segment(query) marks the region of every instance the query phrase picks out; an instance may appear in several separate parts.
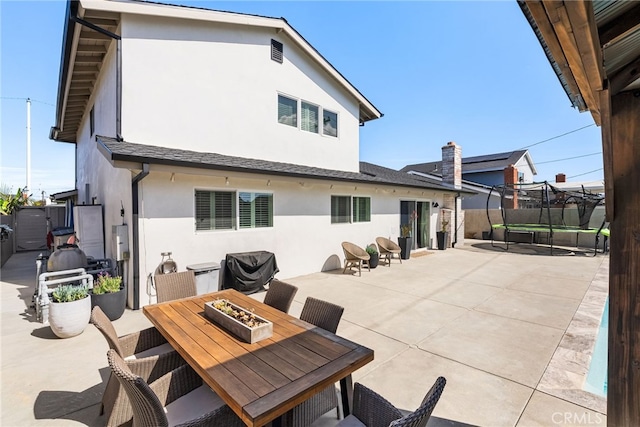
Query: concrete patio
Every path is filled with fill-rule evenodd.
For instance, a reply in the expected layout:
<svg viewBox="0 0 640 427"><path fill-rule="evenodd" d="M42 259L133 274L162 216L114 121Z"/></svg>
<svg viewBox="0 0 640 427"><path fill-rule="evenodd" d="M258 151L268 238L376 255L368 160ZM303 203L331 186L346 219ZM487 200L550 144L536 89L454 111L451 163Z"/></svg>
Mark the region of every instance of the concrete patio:
<svg viewBox="0 0 640 427"><path fill-rule="evenodd" d="M569 425L606 425L606 399L581 391L608 287L608 256L591 257L558 249L555 255L520 244L508 253L491 247L489 242L470 240L462 248L417 253L410 259L357 275L342 274L342 270L281 279L300 287L290 314L298 317L307 296L325 299L346 307L338 334L375 350L375 360L354 374L354 379L372 388L400 408L414 410L435 379L441 375L447 378L447 385L429 425L536 426ZM64 340L54 337L49 328L35 321L34 311L29 307L35 283L35 252L15 254L2 268L1 369L2 395L1 426L59 425L103 425L98 405L109 373L106 361L107 342L92 325L79 336ZM120 335L150 326L142 311L128 311L114 324ZM316 426L335 426L334 412L317 421Z"/></svg>

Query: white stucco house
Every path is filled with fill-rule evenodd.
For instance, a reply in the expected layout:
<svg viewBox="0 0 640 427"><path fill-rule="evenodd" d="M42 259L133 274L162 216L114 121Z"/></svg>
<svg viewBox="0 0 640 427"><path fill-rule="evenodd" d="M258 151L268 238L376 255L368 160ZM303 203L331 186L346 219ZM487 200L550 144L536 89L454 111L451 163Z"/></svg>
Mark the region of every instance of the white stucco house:
<svg viewBox="0 0 640 427"><path fill-rule="evenodd" d="M456 182L436 183L359 161L359 127L383 114L284 19L135 1L69 1L61 59L56 121L50 136L53 140L76 144L76 204L100 204L103 210L106 257L114 257L112 226L126 224L131 255L124 262L124 275L129 287L129 306L136 309L154 301L149 279L161 259L161 252L170 251L180 270L191 264L222 261L227 253L263 250L275 253L281 279L340 267L343 260L341 242L348 241L364 246L380 235L395 239L413 211L419 215L414 224L414 249L431 248L442 209L433 206L454 208L465 193ZM453 243L462 244L463 231L453 236Z"/></svg>

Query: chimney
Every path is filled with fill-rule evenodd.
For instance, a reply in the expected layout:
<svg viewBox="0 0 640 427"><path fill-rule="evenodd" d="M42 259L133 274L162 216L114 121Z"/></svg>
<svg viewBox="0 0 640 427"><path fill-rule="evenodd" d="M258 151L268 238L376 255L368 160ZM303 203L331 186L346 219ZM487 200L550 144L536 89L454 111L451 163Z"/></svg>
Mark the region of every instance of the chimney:
<svg viewBox="0 0 640 427"><path fill-rule="evenodd" d="M505 198L504 203L504 208L511 209L517 209L518 203L517 191L518 177L518 172L516 167L512 164L504 169L504 183L505 187L513 189L513 191L504 194L510 194L513 196L510 198Z"/></svg>
<svg viewBox="0 0 640 427"><path fill-rule="evenodd" d="M455 142L449 142L444 146L442 148L442 182L451 186L457 189L461 189L462 173L462 164L461 160L462 150Z"/></svg>
<svg viewBox="0 0 640 427"><path fill-rule="evenodd" d="M557 175L556 173L555 179L556 183L562 183L566 182L566 175L563 173L558 173Z"/></svg>

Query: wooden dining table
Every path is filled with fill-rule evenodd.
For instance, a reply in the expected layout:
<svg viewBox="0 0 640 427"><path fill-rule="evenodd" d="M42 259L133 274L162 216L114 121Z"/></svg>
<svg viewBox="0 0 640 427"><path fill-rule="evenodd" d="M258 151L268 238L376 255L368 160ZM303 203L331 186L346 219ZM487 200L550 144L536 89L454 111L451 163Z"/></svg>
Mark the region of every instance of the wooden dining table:
<svg viewBox="0 0 640 427"><path fill-rule="evenodd" d="M339 381L340 385L344 415L349 415L352 396L352 373L373 360L374 356L373 350L338 336L273 308L235 290L229 289L220 291L143 307L143 312L158 330L200 376L231 408L247 426L262 426L273 420L277 426L281 416L294 407L325 388ZM204 313L204 304L217 299L225 299L266 319L273 323L273 336L253 344L246 343L208 319Z"/></svg>

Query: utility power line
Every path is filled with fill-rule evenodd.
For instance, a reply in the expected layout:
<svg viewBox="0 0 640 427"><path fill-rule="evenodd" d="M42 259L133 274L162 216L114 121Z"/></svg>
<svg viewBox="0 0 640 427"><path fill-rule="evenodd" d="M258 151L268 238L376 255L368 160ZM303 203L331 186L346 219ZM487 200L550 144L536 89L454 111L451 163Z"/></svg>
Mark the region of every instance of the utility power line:
<svg viewBox="0 0 640 427"><path fill-rule="evenodd" d="M55 105L44 101L37 100L32 98L16 97L0 97L0 99L11 100L16 100L27 101L28 99L32 102L38 103L46 105L55 107Z"/></svg>
<svg viewBox="0 0 640 427"><path fill-rule="evenodd" d="M594 153L577 156L560 159L547 161L541 162L536 162L537 165L563 161L592 156L596 155L600 155L603 153L601 152L598 152Z"/></svg>
<svg viewBox="0 0 640 427"><path fill-rule="evenodd" d="M586 175L603 170L603 168L599 168L594 170L580 174L569 177L566 179L570 179L578 177L585 175Z"/></svg>
<svg viewBox="0 0 640 427"><path fill-rule="evenodd" d="M570 134L595 125L595 123L567 132L542 141L540 141L530 145L522 147L521 149L525 149L553 140Z"/></svg>

